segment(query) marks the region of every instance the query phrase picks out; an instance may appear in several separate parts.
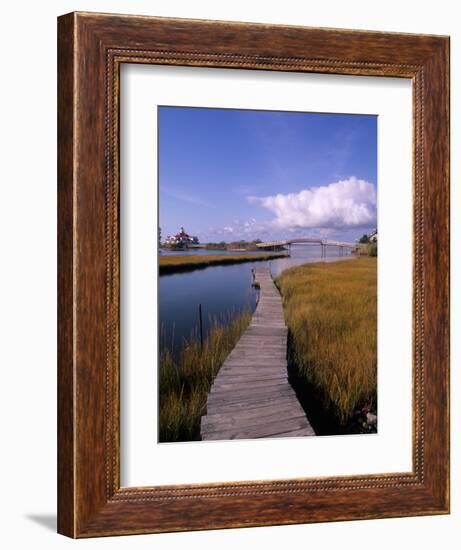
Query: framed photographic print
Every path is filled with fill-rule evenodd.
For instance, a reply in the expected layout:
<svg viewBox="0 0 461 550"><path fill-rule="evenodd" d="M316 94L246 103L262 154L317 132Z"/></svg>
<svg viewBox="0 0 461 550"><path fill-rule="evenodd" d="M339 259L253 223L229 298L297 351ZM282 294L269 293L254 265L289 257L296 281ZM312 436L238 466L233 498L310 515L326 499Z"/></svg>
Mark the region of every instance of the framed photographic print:
<svg viewBox="0 0 461 550"><path fill-rule="evenodd" d="M58 188L59 313L58 346L58 531L68 536L83 537L449 513L449 41L447 37L84 13L73 13L59 17Z"/></svg>

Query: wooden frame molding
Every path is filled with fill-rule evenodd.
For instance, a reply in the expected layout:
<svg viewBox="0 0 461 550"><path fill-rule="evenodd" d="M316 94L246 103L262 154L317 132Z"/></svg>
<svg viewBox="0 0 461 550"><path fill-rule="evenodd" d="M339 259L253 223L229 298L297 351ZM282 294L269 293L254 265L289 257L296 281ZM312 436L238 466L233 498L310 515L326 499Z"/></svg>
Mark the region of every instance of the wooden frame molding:
<svg viewBox="0 0 461 550"><path fill-rule="evenodd" d="M58 531L73 538L113 535L449 513L449 38L437 36L401 34L83 13L71 13L58 19L58 146ZM413 301L414 323L413 370L413 471L348 477L291 479L259 482L120 488L119 475L119 82L120 63L139 63L359 75L405 77L413 80L414 132L413 162L414 184L414 236Z"/></svg>

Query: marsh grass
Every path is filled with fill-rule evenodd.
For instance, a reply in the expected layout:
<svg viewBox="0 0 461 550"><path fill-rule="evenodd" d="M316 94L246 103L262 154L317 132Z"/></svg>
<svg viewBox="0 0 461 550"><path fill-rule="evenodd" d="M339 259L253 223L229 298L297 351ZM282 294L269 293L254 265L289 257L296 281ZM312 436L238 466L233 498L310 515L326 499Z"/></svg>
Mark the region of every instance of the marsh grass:
<svg viewBox="0 0 461 550"><path fill-rule="evenodd" d="M248 253L240 253L236 254L211 254L171 255L159 256L159 270L160 274L187 271L208 267L214 265L226 265L258 261L265 261L282 257L286 257L287 253L256 253L252 254Z"/></svg>
<svg viewBox="0 0 461 550"><path fill-rule="evenodd" d="M355 410L366 405L376 408L377 398L377 259L370 257L361 257L355 260L310 264L286 270L276 281L283 298L285 318L290 332L290 345L289 354L298 378L304 379L309 386L315 388L326 409L336 417L340 426L344 426L351 418Z"/></svg>
<svg viewBox="0 0 461 550"><path fill-rule="evenodd" d="M359 256L366 256L377 257L378 255L378 243L376 242L369 242L371 243L366 243L358 245L358 246L353 253Z"/></svg>
<svg viewBox="0 0 461 550"><path fill-rule="evenodd" d="M200 420L206 409L206 400L213 381L221 366L230 352L235 346L243 332L247 327L251 319L251 313L246 312L234 318L230 314L224 323L222 319L213 321L207 337L202 348L196 334L192 334L189 340L184 342L178 360L166 349L160 354L159 371L159 442L191 441L200 439Z"/></svg>

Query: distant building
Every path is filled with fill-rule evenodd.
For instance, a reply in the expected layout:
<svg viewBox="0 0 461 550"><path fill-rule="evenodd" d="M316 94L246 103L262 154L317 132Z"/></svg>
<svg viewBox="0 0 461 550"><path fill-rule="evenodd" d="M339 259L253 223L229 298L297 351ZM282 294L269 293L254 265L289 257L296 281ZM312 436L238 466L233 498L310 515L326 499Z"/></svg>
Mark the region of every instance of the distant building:
<svg viewBox="0 0 461 550"><path fill-rule="evenodd" d="M182 247L186 248L191 245L199 245L199 240L197 236L188 235L182 226L179 233L173 236L167 236L165 243L167 246Z"/></svg>

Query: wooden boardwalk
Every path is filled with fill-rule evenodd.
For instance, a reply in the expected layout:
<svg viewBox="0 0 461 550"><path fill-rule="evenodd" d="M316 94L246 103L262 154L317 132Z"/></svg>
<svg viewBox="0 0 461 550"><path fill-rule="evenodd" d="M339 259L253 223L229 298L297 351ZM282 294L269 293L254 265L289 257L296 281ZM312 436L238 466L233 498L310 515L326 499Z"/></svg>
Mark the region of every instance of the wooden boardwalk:
<svg viewBox="0 0 461 550"><path fill-rule="evenodd" d="M286 352L287 348L287 329L284 319L281 297L272 279L268 268L254 269L255 282L260 288L260 298L251 323L220 369L208 396L207 405L207 413L201 420L201 440L248 439L267 437L280 437L311 436L315 434L288 380Z"/></svg>

